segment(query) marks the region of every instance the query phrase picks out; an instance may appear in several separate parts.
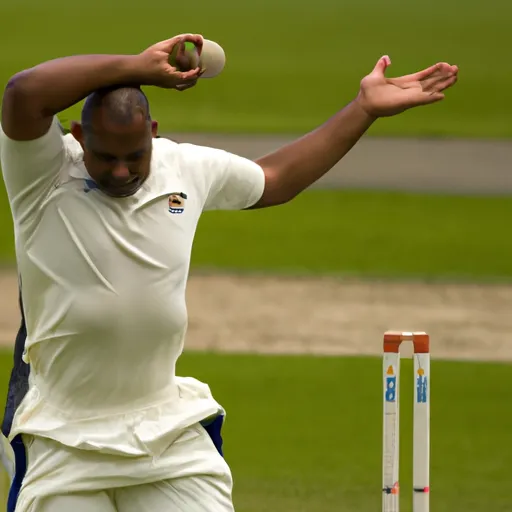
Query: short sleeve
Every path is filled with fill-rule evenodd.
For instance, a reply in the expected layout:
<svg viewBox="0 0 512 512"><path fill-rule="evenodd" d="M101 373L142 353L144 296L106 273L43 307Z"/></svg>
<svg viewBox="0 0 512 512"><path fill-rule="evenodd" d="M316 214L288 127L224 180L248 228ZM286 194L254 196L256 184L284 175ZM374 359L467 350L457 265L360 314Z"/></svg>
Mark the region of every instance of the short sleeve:
<svg viewBox="0 0 512 512"><path fill-rule="evenodd" d="M259 201L263 194L265 183L265 176L262 168L257 163L245 158L222 150L188 144L179 144L185 151L185 157L193 166L196 179L203 183L205 196L204 210L241 210L252 206Z"/></svg>
<svg viewBox="0 0 512 512"><path fill-rule="evenodd" d="M4 180L14 217L25 214L32 208L40 203L58 180L59 173L65 158L64 135L56 116L48 132L38 139L27 141L16 141L9 138L0 127L0 161Z"/></svg>

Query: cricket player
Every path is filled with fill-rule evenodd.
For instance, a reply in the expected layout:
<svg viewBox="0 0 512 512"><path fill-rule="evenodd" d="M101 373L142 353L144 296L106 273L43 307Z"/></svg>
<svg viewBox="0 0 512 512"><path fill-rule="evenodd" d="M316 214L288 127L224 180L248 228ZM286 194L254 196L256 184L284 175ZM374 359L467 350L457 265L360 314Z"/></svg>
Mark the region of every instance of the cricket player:
<svg viewBox="0 0 512 512"><path fill-rule="evenodd" d="M194 235L201 212L214 209L239 210L275 206L289 201L335 166L377 119L444 99L443 91L455 83L459 69L444 62L409 76L391 79L384 77L390 58L380 58L372 72L363 79L357 97L319 128L289 145L253 161L223 151L156 138L157 128L141 85L182 90L195 86L201 72L199 68L180 73L167 62L173 47L192 41L201 49L203 38L187 33L156 44L137 55L80 55L49 61L14 75L7 85L3 98L0 150L2 170L14 221L17 261L26 331L22 361L30 368L27 388L6 431L15 453L16 473L10 493L9 512L144 512L148 511L232 512L232 475L223 457L220 432L225 412L204 383L175 375L175 364L182 351L187 327L185 292ZM86 97L79 123L72 123L70 134L63 134L55 115Z"/></svg>

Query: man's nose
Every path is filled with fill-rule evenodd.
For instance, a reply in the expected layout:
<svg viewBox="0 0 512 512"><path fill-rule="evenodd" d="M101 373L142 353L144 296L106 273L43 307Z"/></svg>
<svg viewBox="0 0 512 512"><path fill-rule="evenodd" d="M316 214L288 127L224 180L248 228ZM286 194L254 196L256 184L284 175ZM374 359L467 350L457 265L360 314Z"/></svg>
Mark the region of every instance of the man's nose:
<svg viewBox="0 0 512 512"><path fill-rule="evenodd" d="M130 172L127 166L124 162L118 162L114 167L112 170L112 175L115 179L120 180L124 180L129 178L130 176Z"/></svg>

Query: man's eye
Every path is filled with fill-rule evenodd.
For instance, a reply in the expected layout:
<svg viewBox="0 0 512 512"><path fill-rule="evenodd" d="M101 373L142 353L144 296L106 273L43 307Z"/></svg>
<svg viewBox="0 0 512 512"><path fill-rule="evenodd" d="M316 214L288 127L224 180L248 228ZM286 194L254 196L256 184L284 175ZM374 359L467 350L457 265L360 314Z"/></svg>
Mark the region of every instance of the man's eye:
<svg viewBox="0 0 512 512"><path fill-rule="evenodd" d="M97 154L97 157L101 160L107 162L114 162L116 159L117 158L111 155L101 154Z"/></svg>
<svg viewBox="0 0 512 512"><path fill-rule="evenodd" d="M131 162L136 162L142 159L143 154L132 154L134 155L129 155L126 159L126 161Z"/></svg>

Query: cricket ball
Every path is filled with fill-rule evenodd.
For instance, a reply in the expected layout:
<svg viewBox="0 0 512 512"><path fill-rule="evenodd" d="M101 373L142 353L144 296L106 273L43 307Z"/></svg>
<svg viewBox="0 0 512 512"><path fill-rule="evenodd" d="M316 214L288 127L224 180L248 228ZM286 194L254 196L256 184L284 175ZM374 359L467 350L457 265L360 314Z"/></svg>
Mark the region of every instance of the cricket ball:
<svg viewBox="0 0 512 512"><path fill-rule="evenodd" d="M216 42L204 39L201 55L193 42L185 42L182 51L178 44L169 55L169 63L179 71L187 71L195 68L199 66L203 72L200 78L212 78L221 73L224 68L226 59L224 49Z"/></svg>

